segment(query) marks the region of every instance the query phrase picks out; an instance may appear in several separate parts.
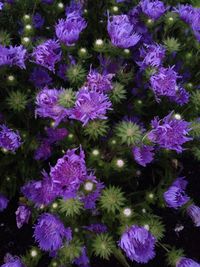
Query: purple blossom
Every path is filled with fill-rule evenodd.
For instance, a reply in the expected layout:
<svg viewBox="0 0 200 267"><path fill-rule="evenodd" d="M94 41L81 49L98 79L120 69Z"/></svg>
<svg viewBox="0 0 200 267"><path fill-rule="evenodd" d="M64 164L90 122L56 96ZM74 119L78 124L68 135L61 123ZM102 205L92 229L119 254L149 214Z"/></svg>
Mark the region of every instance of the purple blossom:
<svg viewBox="0 0 200 267"><path fill-rule="evenodd" d="M30 209L28 209L30 208L24 205L20 205L15 213L16 215L16 219L17 227L20 228L26 223L27 224L29 220L31 213Z"/></svg>
<svg viewBox="0 0 200 267"><path fill-rule="evenodd" d="M200 8L195 8L194 11L194 13L192 17L191 26L193 30L194 31L199 32L200 30Z"/></svg>
<svg viewBox="0 0 200 267"><path fill-rule="evenodd" d="M191 205L187 208L187 213L194 223L196 227L200 227L200 207L197 206L193 204Z"/></svg>
<svg viewBox="0 0 200 267"><path fill-rule="evenodd" d="M179 4L177 8L174 9L175 12L177 12L182 20L189 24L192 23L193 15L194 17L195 10L192 5L187 4L183 5L184 4Z"/></svg>
<svg viewBox="0 0 200 267"><path fill-rule="evenodd" d="M66 238L67 242L71 241L71 230L70 232L68 227L67 232L63 224L59 219L59 218L49 213L43 213L38 219L37 223L34 227L34 235L35 239L39 244L39 246L41 250L53 252L56 251L61 247L63 243L63 239Z"/></svg>
<svg viewBox="0 0 200 267"><path fill-rule="evenodd" d="M4 211L7 207L9 201L4 195L0 193L0 212Z"/></svg>
<svg viewBox="0 0 200 267"><path fill-rule="evenodd" d="M186 142L187 142L193 139L189 137L186 137L191 129L189 128L190 124L189 122L182 120L180 120L173 118L173 112L172 112L162 119L161 120L157 117L154 118L151 123L152 129L149 133L148 136L149 140L157 144L162 148L171 150L175 150L177 153L181 153L183 150L182 145Z"/></svg>
<svg viewBox="0 0 200 267"><path fill-rule="evenodd" d="M162 1L156 0L141 0L140 4L142 9L142 12L148 16L150 18L155 20L159 18L166 12L167 8L165 8L164 3Z"/></svg>
<svg viewBox="0 0 200 267"><path fill-rule="evenodd" d="M46 140L42 142L39 147L35 150L34 157L35 160L44 160L48 159L51 155L52 151L51 150L51 145Z"/></svg>
<svg viewBox="0 0 200 267"><path fill-rule="evenodd" d="M79 152L81 153L77 154L77 149L75 149L67 150L66 154L61 158L59 159L54 167L51 167L50 174L51 178L53 182L56 187L60 188L61 192L62 195L67 198L69 197L73 197L75 194L81 183L83 178L86 174L85 156L84 152L81 147Z"/></svg>
<svg viewBox="0 0 200 267"><path fill-rule="evenodd" d="M176 263L176 267L200 267L200 264L191 259L183 257Z"/></svg>
<svg viewBox="0 0 200 267"><path fill-rule="evenodd" d="M66 17L72 13L75 12L80 16L82 15L83 11L83 2L84 4L85 0L80 0L76 1L72 0L70 1L70 5L66 7L65 12Z"/></svg>
<svg viewBox="0 0 200 267"><path fill-rule="evenodd" d="M154 258L155 254L154 249L156 240L154 236L147 230L143 227L135 225L133 225L125 231L122 236L119 242L119 245L124 252L125 252L127 257L132 261L136 261L138 263L146 263L150 260Z"/></svg>
<svg viewBox="0 0 200 267"><path fill-rule="evenodd" d="M58 77L59 77L65 81L67 80L67 75L66 77L67 69L67 65L65 64L60 64L58 67L57 73Z"/></svg>
<svg viewBox="0 0 200 267"><path fill-rule="evenodd" d="M41 15L40 13L36 12L34 16L33 17L33 24L36 29L38 29L42 28L42 27L44 24L44 19Z"/></svg>
<svg viewBox="0 0 200 267"><path fill-rule="evenodd" d="M86 247L83 247L81 253L81 255L77 258L74 260L74 264L75 264L81 267L90 267L90 262L86 252Z"/></svg>
<svg viewBox="0 0 200 267"><path fill-rule="evenodd" d="M40 116L41 117L47 117L52 118L55 122L55 127L67 116L70 114L70 109L67 109L63 107L58 104L58 99L60 94L64 90L60 89L61 90L53 89L48 89L46 86L44 89L39 92L36 98L36 103L37 107L35 111L36 115Z"/></svg>
<svg viewBox="0 0 200 267"><path fill-rule="evenodd" d="M70 118L78 120L82 122L84 127L90 120L99 119L107 119L106 114L107 110L111 110L111 103L107 96L102 93L94 91L90 91L87 87L83 87L77 92L76 97L75 107L73 109Z"/></svg>
<svg viewBox="0 0 200 267"><path fill-rule="evenodd" d="M52 78L50 76L47 71L40 67L35 67L32 72L30 76L30 80L35 86L36 87L41 89L42 88L51 84L52 82Z"/></svg>
<svg viewBox="0 0 200 267"><path fill-rule="evenodd" d="M3 267L26 267L22 262L19 257L15 256L12 256L12 255L8 253L5 257L4 260L5 263L2 265L0 266Z"/></svg>
<svg viewBox="0 0 200 267"><path fill-rule="evenodd" d="M144 69L148 67L157 67L161 66L163 60L165 56L165 49L163 46L156 44L149 45L147 44L143 44L145 45L141 48L140 49L140 57L142 60L136 63L143 69Z"/></svg>
<svg viewBox="0 0 200 267"><path fill-rule="evenodd" d="M22 45L18 46L9 46L9 48L3 47L5 46L0 45L0 66L5 65L13 66L17 66L21 68L21 69L25 69L26 50Z"/></svg>
<svg viewBox="0 0 200 267"><path fill-rule="evenodd" d="M101 93L106 93L112 90L113 86L112 85L112 79L114 76L114 74L101 74L94 70L90 70L90 71L87 77L87 84L88 88L94 91L97 91Z"/></svg>
<svg viewBox="0 0 200 267"><path fill-rule="evenodd" d="M101 224L97 223L96 224L92 224L88 226L84 226L83 228L87 230L96 234L104 233L108 231L107 226L105 224Z"/></svg>
<svg viewBox="0 0 200 267"><path fill-rule="evenodd" d="M47 136L46 140L48 140L48 143L52 144L62 140L68 135L68 131L64 128L59 128L55 129L50 127L45 129L46 131Z"/></svg>
<svg viewBox="0 0 200 267"><path fill-rule="evenodd" d="M59 44L58 41L50 39L41 44L36 47L35 48L32 54L33 58L33 61L37 64L42 66L48 69L53 72L55 72L55 64L61 60L61 49Z"/></svg>
<svg viewBox="0 0 200 267"><path fill-rule="evenodd" d="M14 152L20 147L21 143L22 145L21 138L18 131L15 131L15 132L11 129L10 129L4 125L0 125L0 147L10 151Z"/></svg>
<svg viewBox="0 0 200 267"><path fill-rule="evenodd" d="M59 188L57 188L50 178L47 174L48 173L43 172L43 179L38 181L30 181L22 187L21 191L27 199L33 202L36 206L36 207L40 207L43 205L49 205L58 195L59 197L60 192Z"/></svg>
<svg viewBox="0 0 200 267"><path fill-rule="evenodd" d="M4 6L4 3L0 2L0 10L2 10Z"/></svg>
<svg viewBox="0 0 200 267"><path fill-rule="evenodd" d="M133 46L137 44L139 41L141 37L141 36L134 31L134 27L129 20L129 17L126 15L118 15L110 17L108 19L107 29L113 45L116 46L120 48L128 48Z"/></svg>
<svg viewBox="0 0 200 267"><path fill-rule="evenodd" d="M170 207L176 209L183 206L185 204L191 199L186 195L185 190L187 185L187 181L183 180L186 178L184 177L179 177L181 178L177 178L164 194L164 199L168 207Z"/></svg>
<svg viewBox="0 0 200 267"><path fill-rule="evenodd" d="M146 167L146 164L150 163L153 159L154 155L154 152L151 152L155 149L151 146L142 145L144 146L140 147L133 147L132 151L133 153L134 158L138 164L142 165L142 166Z"/></svg>
<svg viewBox="0 0 200 267"><path fill-rule="evenodd" d="M189 92L188 92L183 88L181 86L177 86L176 89L176 95L174 96L170 96L169 99L174 102L175 102L181 106L188 103L190 95Z"/></svg>
<svg viewBox="0 0 200 267"><path fill-rule="evenodd" d="M76 43L79 38L80 33L85 29L87 25L86 21L82 18L80 14L76 12L69 13L66 19L60 19L57 24L55 28L56 31L56 35L59 40L67 46L72 46Z"/></svg>

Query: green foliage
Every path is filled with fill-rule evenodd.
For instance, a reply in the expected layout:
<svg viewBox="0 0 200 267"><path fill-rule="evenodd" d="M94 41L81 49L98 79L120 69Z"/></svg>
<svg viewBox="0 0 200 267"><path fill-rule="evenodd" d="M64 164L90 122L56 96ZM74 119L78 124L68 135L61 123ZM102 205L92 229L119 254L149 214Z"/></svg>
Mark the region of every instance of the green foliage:
<svg viewBox="0 0 200 267"><path fill-rule="evenodd" d="M197 138L199 138L200 136L200 122L198 121L194 122L192 122L191 125L191 129L190 133L192 137Z"/></svg>
<svg viewBox="0 0 200 267"><path fill-rule="evenodd" d="M72 217L76 216L80 214L82 209L83 209L83 203L79 200L76 198L72 198L65 200L63 199L59 200L58 204L58 208L61 213L65 214L66 217Z"/></svg>
<svg viewBox="0 0 200 267"><path fill-rule="evenodd" d="M41 259L42 255L41 251L36 247L33 247L29 250L28 250L26 254L22 257L22 261L26 266L33 267L37 267L38 265L39 260Z"/></svg>
<svg viewBox="0 0 200 267"><path fill-rule="evenodd" d="M65 244L59 251L58 254L58 258L60 262L62 265L69 264L76 258L80 256L82 248L82 243L79 239L75 238L73 238L73 239L69 244Z"/></svg>
<svg viewBox="0 0 200 267"><path fill-rule="evenodd" d="M110 237L107 233L105 234L100 234L95 237L92 241L92 249L95 256L98 256L104 259L108 260L111 255L112 254L115 247L115 244L111 236Z"/></svg>

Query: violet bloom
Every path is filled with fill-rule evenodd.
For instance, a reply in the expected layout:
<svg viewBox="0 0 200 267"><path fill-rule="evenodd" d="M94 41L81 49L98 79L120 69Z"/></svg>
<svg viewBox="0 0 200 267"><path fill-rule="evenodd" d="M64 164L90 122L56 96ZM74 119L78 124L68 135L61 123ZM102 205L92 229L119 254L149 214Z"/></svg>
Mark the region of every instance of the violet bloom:
<svg viewBox="0 0 200 267"><path fill-rule="evenodd" d="M77 149L75 149L67 150L66 154L61 158L59 159L54 167L51 167L50 174L52 180L55 186L61 190L61 194L65 197L68 198L75 196L75 194L81 183L83 178L86 174L85 156L84 152L80 147L80 152L81 153L77 154Z"/></svg>
<svg viewBox="0 0 200 267"><path fill-rule="evenodd" d="M94 91L97 91L101 93L106 93L112 90L113 86L112 85L112 79L114 76L114 74L101 74L94 70L90 70L90 71L87 77L87 84L88 88Z"/></svg>
<svg viewBox="0 0 200 267"><path fill-rule="evenodd" d="M64 128L59 128L55 129L50 127L45 129L47 134L47 138L44 140L47 140L49 144L52 144L62 140L68 135L68 131Z"/></svg>
<svg viewBox="0 0 200 267"><path fill-rule="evenodd" d="M193 139L189 137L188 136L190 129L189 125L190 127L190 123L186 121L173 118L173 112L172 112L162 119L161 120L157 117L154 118L151 123L152 129L149 133L148 136L149 140L157 144L162 148L171 150L175 150L177 153L181 153L183 150L182 145L186 142L187 142Z"/></svg>
<svg viewBox="0 0 200 267"><path fill-rule="evenodd" d="M191 259L183 257L181 259L177 261L176 266L177 267L200 267L200 264Z"/></svg>
<svg viewBox="0 0 200 267"><path fill-rule="evenodd" d="M188 182L184 180L186 178L184 177L179 177L181 178L177 178L164 194L164 199L168 207L170 207L176 209L183 206L185 204L191 199L186 195L185 190Z"/></svg>
<svg viewBox="0 0 200 267"><path fill-rule="evenodd" d="M200 30L200 8L195 8L194 11L193 18L192 16L191 26L194 31L199 32Z"/></svg>
<svg viewBox="0 0 200 267"><path fill-rule="evenodd" d="M86 28L87 24L84 18L82 18L80 14L76 12L69 13L66 19L60 19L57 24L55 28L57 38L63 43L67 46L72 46L76 43L79 38L80 33Z"/></svg>
<svg viewBox="0 0 200 267"><path fill-rule="evenodd" d="M111 105L112 105L108 97L102 93L101 93L94 91L90 91L87 87L83 87L77 92L76 97L75 107L73 109L70 118L78 120L82 122L84 127L90 120L99 119L107 119L107 118L106 114L107 110L111 110Z"/></svg>
<svg viewBox="0 0 200 267"><path fill-rule="evenodd" d="M60 192L59 188L57 188L50 178L47 174L48 173L43 172L43 180L35 181L30 181L22 187L21 191L26 198L34 203L36 207L40 207L43 205L49 205L55 198L59 196Z"/></svg>
<svg viewBox="0 0 200 267"><path fill-rule="evenodd" d="M35 160L44 160L48 159L51 155L52 151L51 150L51 145L46 140L42 142L39 147L35 150L34 157Z"/></svg>
<svg viewBox="0 0 200 267"><path fill-rule="evenodd" d="M9 201L4 195L0 193L0 212L4 211L7 207Z"/></svg>
<svg viewBox="0 0 200 267"><path fill-rule="evenodd" d="M142 145L144 146L140 147L133 147L132 151L135 161L139 164L145 167L148 163L152 162L152 161L154 157L154 152L151 152L155 149L151 146Z"/></svg>
<svg viewBox="0 0 200 267"><path fill-rule="evenodd" d="M41 13L36 12L33 17L33 24L36 29L38 29L42 28L42 27L44 24L44 18L39 14Z"/></svg>
<svg viewBox="0 0 200 267"><path fill-rule="evenodd" d="M187 208L187 213L194 223L196 227L200 227L200 207L197 206L193 204L191 205Z"/></svg>
<svg viewBox="0 0 200 267"><path fill-rule="evenodd" d="M174 102L175 102L181 106L188 103L190 95L189 92L188 92L183 88L181 86L177 86L176 89L176 94L174 96L170 96L169 99Z"/></svg>
<svg viewBox="0 0 200 267"><path fill-rule="evenodd" d="M137 44L139 41L141 37L141 36L134 31L134 27L129 20L129 17L126 15L118 15L110 17L108 19L107 29L113 45L116 46L120 48L128 48L133 46Z"/></svg>
<svg viewBox="0 0 200 267"><path fill-rule="evenodd" d="M35 48L32 54L33 58L33 61L37 64L42 66L50 70L50 71L55 72L55 64L61 60L61 49L59 44L58 41L51 39L48 40L41 44L36 47Z"/></svg>
<svg viewBox="0 0 200 267"><path fill-rule="evenodd" d="M67 74L66 76L68 66L65 64L59 64L57 72L58 77L59 77L65 81L67 80Z"/></svg>
<svg viewBox="0 0 200 267"><path fill-rule="evenodd" d="M35 111L36 115L40 116L41 117L47 117L52 118L55 122L55 127L67 116L70 114L70 109L67 109L59 105L58 102L59 97L60 93L62 93L63 90L52 89L48 89L46 86L44 89L39 92L36 98L36 103L37 107Z"/></svg>
<svg viewBox="0 0 200 267"><path fill-rule="evenodd" d="M166 12L167 8L165 8L164 3L162 1L156 0L141 0L140 5L142 9L142 12L148 16L150 18L154 20L157 20L159 18Z"/></svg>
<svg viewBox="0 0 200 267"><path fill-rule="evenodd" d="M80 200L84 203L84 207L85 209L94 210L96 207L96 203L99 198L100 198L102 189L104 188L104 184L98 181L97 180L95 176L91 173L91 174L86 176L82 179L83 181L82 186L83 188L81 193L80 194Z"/></svg>
<svg viewBox="0 0 200 267"><path fill-rule="evenodd" d="M92 224L88 226L84 226L83 228L87 230L96 234L104 233L108 231L107 226L103 224L95 223L97 224Z"/></svg>
<svg viewBox="0 0 200 267"><path fill-rule="evenodd" d="M4 3L0 2L0 10L2 10L4 6Z"/></svg>
<svg viewBox="0 0 200 267"><path fill-rule="evenodd" d="M125 252L127 257L132 261L136 261L138 263L145 263L149 262L149 260L153 259L155 255L154 249L156 240L154 236L146 229L141 226L133 225L125 231L122 236L119 242L119 245L124 252Z"/></svg>
<svg viewBox="0 0 200 267"><path fill-rule="evenodd" d="M35 67L32 72L30 76L30 80L35 86L36 87L41 89L42 88L51 84L52 82L52 78L50 76L47 71L40 67Z"/></svg>
<svg viewBox="0 0 200 267"><path fill-rule="evenodd" d="M143 44L145 45L141 48L140 49L140 58L143 59L139 62L137 62L138 65L143 69L144 69L148 67L157 67L161 66L163 60L165 56L165 49L163 46L156 44L149 45L147 44Z"/></svg>
<svg viewBox="0 0 200 267"><path fill-rule="evenodd" d="M3 267L26 267L22 262L19 257L15 256L12 256L12 255L8 253L5 257L4 260L5 263L2 265L0 266Z"/></svg>
<svg viewBox="0 0 200 267"><path fill-rule="evenodd" d="M30 209L28 209L30 208L24 205L20 205L15 213L16 215L16 219L17 227L20 228L26 223L27 224L29 220L31 213Z"/></svg>
<svg viewBox="0 0 200 267"><path fill-rule="evenodd" d="M189 24L192 23L193 15L194 17L195 10L193 6L188 4L182 5L184 4L180 4L176 7L178 8L174 8L174 11L177 12L182 20Z"/></svg>
<svg viewBox="0 0 200 267"><path fill-rule="evenodd" d="M54 252L61 248L64 238L69 242L70 240L71 242L71 233L67 228L67 232L63 224L59 219L59 218L49 213L43 213L38 219L37 223L34 227L34 235L35 239L39 244L40 249L46 251Z"/></svg>
<svg viewBox="0 0 200 267"><path fill-rule="evenodd" d="M21 45L19 46L9 46L9 48L3 47L5 46L0 45L0 66L2 65L17 66L21 68L21 69L25 69L26 49Z"/></svg>
<svg viewBox="0 0 200 267"><path fill-rule="evenodd" d="M86 252L86 247L83 247L81 253L81 255L73 261L73 263L81 267L90 267L90 262Z"/></svg>
<svg viewBox="0 0 200 267"><path fill-rule="evenodd" d="M14 152L19 148L22 143L21 140L21 138L18 131L15 131L15 132L11 129L10 129L4 125L0 125L0 147L7 150Z"/></svg>

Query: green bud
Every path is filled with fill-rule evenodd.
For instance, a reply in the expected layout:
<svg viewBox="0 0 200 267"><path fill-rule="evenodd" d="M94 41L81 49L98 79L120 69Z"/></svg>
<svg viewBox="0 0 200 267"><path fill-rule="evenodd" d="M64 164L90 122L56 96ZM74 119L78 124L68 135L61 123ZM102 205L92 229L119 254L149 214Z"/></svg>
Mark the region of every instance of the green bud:
<svg viewBox="0 0 200 267"><path fill-rule="evenodd" d="M12 109L14 111L18 112L23 111L26 107L28 101L27 100L27 96L23 93L19 91L12 91L7 98L7 100L6 101L10 109Z"/></svg>
<svg viewBox="0 0 200 267"><path fill-rule="evenodd" d="M166 26L171 26L175 24L178 19L178 15L174 12L167 12L165 15L164 19L166 24L168 25Z"/></svg>
<svg viewBox="0 0 200 267"><path fill-rule="evenodd" d="M107 134L108 128L107 121L103 120L92 120L94 121L90 121L84 128L84 134L88 136L89 136L90 139L96 140L100 137L105 136Z"/></svg>
<svg viewBox="0 0 200 267"><path fill-rule="evenodd" d="M65 214L66 217L73 217L79 215L80 215L81 212L83 208L83 204L79 199L73 198L72 198L65 200L63 199L59 200L58 204L58 208L61 213Z"/></svg>
<svg viewBox="0 0 200 267"><path fill-rule="evenodd" d="M155 236L157 240L161 240L164 236L165 230L165 226L164 226L162 221L161 221L160 217L150 214L148 214L142 218L141 222L144 227L148 228L149 231Z"/></svg>
<svg viewBox="0 0 200 267"><path fill-rule="evenodd" d="M66 75L70 83L75 86L79 86L83 84L86 74L85 70L81 65L77 64L75 65L71 65L67 70L67 71Z"/></svg>
<svg viewBox="0 0 200 267"><path fill-rule="evenodd" d="M125 166L126 168L126 164L125 160L124 160L120 158L115 158L114 160L113 158L112 164L113 168L118 171L124 171Z"/></svg>
<svg viewBox="0 0 200 267"><path fill-rule="evenodd" d="M111 255L112 254L115 247L115 244L112 238L112 237L107 234L99 234L101 235L97 235L92 241L92 249L95 256L99 256L100 258L108 260Z"/></svg>
<svg viewBox="0 0 200 267"><path fill-rule="evenodd" d="M25 14L23 17L23 22L26 23L31 23L32 18L31 17L29 14Z"/></svg>
<svg viewBox="0 0 200 267"><path fill-rule="evenodd" d="M167 254L167 262L169 266L176 266L178 261L183 257L184 257L184 251L181 249L172 248Z"/></svg>
<svg viewBox="0 0 200 267"><path fill-rule="evenodd" d="M193 92L192 92L191 96L190 100L191 98L191 105L192 109L198 111L196 112L200 112L200 91L195 91Z"/></svg>
<svg viewBox="0 0 200 267"><path fill-rule="evenodd" d="M33 34L34 30L32 25L30 24L25 24L24 27L24 33L27 35L25 36L29 36Z"/></svg>
<svg viewBox="0 0 200 267"><path fill-rule="evenodd" d="M21 40L21 43L26 47L28 47L31 43L31 39L27 36L23 36Z"/></svg>
<svg viewBox="0 0 200 267"><path fill-rule="evenodd" d="M89 56L88 53L87 49L83 47L84 48L80 48L78 52L79 57L83 59L89 58L87 57Z"/></svg>
<svg viewBox="0 0 200 267"><path fill-rule="evenodd" d="M98 52L104 52L106 48L106 46L105 42L101 39L96 39L95 43L94 44L94 50Z"/></svg>
<svg viewBox="0 0 200 267"><path fill-rule="evenodd" d="M75 238L73 238L73 240L69 242L71 243L65 245L59 250L58 255L58 259L60 259L61 263L61 265L64 265L68 263L71 264L72 261L76 258L80 256L82 249L82 245L81 241Z"/></svg>
<svg viewBox="0 0 200 267"><path fill-rule="evenodd" d="M169 37L163 41L164 45L165 46L167 51L170 53L174 52L178 52L180 49L180 44L177 39L176 39L173 37L169 38L171 37Z"/></svg>
<svg viewBox="0 0 200 267"><path fill-rule="evenodd" d="M200 122L196 121L197 122L192 122L191 124L191 128L190 135L195 138L199 138L200 136Z"/></svg>
<svg viewBox="0 0 200 267"><path fill-rule="evenodd" d="M1 30L3 31L0 31L0 41L1 45L7 46L10 45L11 41L10 34L5 31Z"/></svg>
<svg viewBox="0 0 200 267"><path fill-rule="evenodd" d="M133 82L134 76L134 70L132 67L130 70L122 69L117 73L117 77L120 83L121 83L125 85L129 84L132 80Z"/></svg>
<svg viewBox="0 0 200 267"><path fill-rule="evenodd" d="M66 108L70 108L74 106L76 98L75 96L75 92L70 88L69 89L65 89L59 96L58 102L59 104L60 105Z"/></svg>
<svg viewBox="0 0 200 267"><path fill-rule="evenodd" d="M115 104L119 103L126 99L126 91L124 85L121 84L117 82L115 84L114 82L113 88L110 93L110 97L111 101Z"/></svg>

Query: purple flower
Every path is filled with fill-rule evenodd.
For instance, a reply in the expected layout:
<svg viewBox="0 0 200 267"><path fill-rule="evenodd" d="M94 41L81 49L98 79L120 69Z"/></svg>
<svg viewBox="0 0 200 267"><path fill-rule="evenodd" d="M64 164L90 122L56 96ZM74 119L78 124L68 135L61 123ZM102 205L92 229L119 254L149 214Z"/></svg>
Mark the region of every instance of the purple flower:
<svg viewBox="0 0 200 267"><path fill-rule="evenodd" d="M36 12L34 16L33 17L33 23L34 27L38 29L42 28L42 27L44 24L44 18L39 14L41 13Z"/></svg>
<svg viewBox="0 0 200 267"><path fill-rule="evenodd" d="M50 39L41 44L36 47L35 48L32 54L33 58L35 63L44 67L50 70L51 71L55 72L55 64L61 60L61 49L59 44L58 41L57 41Z"/></svg>
<svg viewBox="0 0 200 267"><path fill-rule="evenodd" d="M30 80L35 86L36 87L41 89L42 88L46 86L51 84L52 83L52 79L49 75L47 71L40 67L35 67L32 72L30 76Z"/></svg>
<svg viewBox="0 0 200 267"><path fill-rule="evenodd" d="M183 206L185 204L191 199L186 195L185 190L187 185L187 181L183 180L186 178L184 177L179 177L181 178L177 178L164 194L164 199L168 207L174 208L176 209Z"/></svg>
<svg viewBox="0 0 200 267"><path fill-rule="evenodd" d="M107 96L102 93L97 92L95 91L91 91L86 87L82 87L78 93L77 91L76 98L75 106L73 109L70 118L78 120L82 122L84 127L90 120L99 119L106 119L106 112L107 110L111 110L111 103Z"/></svg>
<svg viewBox="0 0 200 267"><path fill-rule="evenodd" d="M179 86L177 86L176 89L176 95L174 96L170 96L169 99L174 102L175 102L181 106L187 103L188 103L190 95L189 92L188 92L183 88Z"/></svg>
<svg viewBox="0 0 200 267"><path fill-rule="evenodd" d="M1 212L6 209L9 201L4 195L0 193L0 212Z"/></svg>
<svg viewBox="0 0 200 267"><path fill-rule="evenodd" d="M141 0L140 5L142 9L142 12L148 16L150 18L155 20L159 18L164 14L167 9L161 1L157 0Z"/></svg>
<svg viewBox="0 0 200 267"><path fill-rule="evenodd" d="M15 213L16 215L16 217L17 227L20 228L22 227L24 223L28 223L31 213L31 212L29 208L30 207L28 207L24 205L20 205Z"/></svg>
<svg viewBox="0 0 200 267"><path fill-rule="evenodd" d="M79 187L81 183L83 178L86 174L85 156L84 152L81 147L79 155L76 153L77 149L75 149L67 150L66 154L61 158L59 159L54 167L51 167L50 174L50 175L55 186L59 188L64 196L65 197L73 197Z"/></svg>
<svg viewBox="0 0 200 267"><path fill-rule="evenodd" d="M184 5L180 4L182 5L178 5L178 7L173 10L178 13L181 19L187 23L190 23L188 24L192 23L193 15L194 17L195 10L192 5L186 4Z"/></svg>
<svg viewBox="0 0 200 267"><path fill-rule="evenodd" d="M90 70L90 71L87 77L87 84L88 88L94 91L97 91L101 93L106 93L112 90L113 86L112 85L112 79L114 76L114 74L101 74L94 70Z"/></svg>
<svg viewBox="0 0 200 267"><path fill-rule="evenodd" d="M4 6L4 3L0 2L0 10L2 10Z"/></svg>
<svg viewBox="0 0 200 267"><path fill-rule="evenodd" d="M37 160L44 160L48 159L51 155L52 151L51 150L51 146L45 139L45 142L44 140L36 150L34 154L34 159Z"/></svg>
<svg viewBox="0 0 200 267"><path fill-rule="evenodd" d="M191 26L193 30L199 32L200 30L200 8L195 8L194 11L194 13L192 17Z"/></svg>
<svg viewBox="0 0 200 267"><path fill-rule="evenodd" d="M57 188L50 178L47 174L48 173L43 172L43 179L38 181L30 181L25 185L23 186L21 190L25 197L29 200L33 202L36 206L36 207L40 207L43 205L47 205L51 203L58 195L59 197L60 192L59 188Z"/></svg>
<svg viewBox="0 0 200 267"><path fill-rule="evenodd" d="M193 204L191 205L187 208L187 213L190 217L194 223L196 227L200 227L200 207L197 206Z"/></svg>
<svg viewBox="0 0 200 267"><path fill-rule="evenodd" d="M107 29L113 45L116 46L120 48L128 48L133 46L137 44L139 41L141 37L141 36L134 31L134 27L129 20L129 17L126 15L118 15L110 17L108 19Z"/></svg>
<svg viewBox="0 0 200 267"><path fill-rule="evenodd" d="M14 132L13 130L8 128L4 125L0 125L0 147L10 151L14 152L20 147L21 143L22 145L21 138L18 131Z"/></svg>
<svg viewBox="0 0 200 267"><path fill-rule="evenodd" d="M18 257L14 256L13 256L8 253L8 255L7 253L4 259L5 264L1 265L1 267L26 267Z"/></svg>
<svg viewBox="0 0 200 267"><path fill-rule="evenodd" d="M67 75L66 77L67 69L67 65L65 64L60 64L58 67L57 73L58 77L59 77L65 81L67 80Z"/></svg>
<svg viewBox="0 0 200 267"><path fill-rule="evenodd" d="M180 120L173 118L173 112L167 115L167 116L160 120L157 116L152 120L151 125L153 129L149 132L148 137L152 142L157 144L162 148L173 150L180 154L183 150L182 145L186 142L187 142L193 139L186 136L188 135L188 134L191 129L189 128L190 124L189 122L182 120Z"/></svg>
<svg viewBox="0 0 200 267"><path fill-rule="evenodd" d="M83 189L83 190L80 195L80 199L84 204L84 208L92 210L96 208L96 202L99 198L101 196L101 192L104 187L104 184L98 181L97 180L95 176L91 173L91 174L86 176L82 179L83 181L82 185Z"/></svg>
<svg viewBox="0 0 200 267"><path fill-rule="evenodd" d="M163 46L156 44L151 45L143 44L145 45L141 48L140 49L140 59L141 57L142 61L136 63L143 69L144 69L148 67L157 67L161 66L163 60L165 56L165 49Z"/></svg>
<svg viewBox="0 0 200 267"><path fill-rule="evenodd" d="M135 225L133 225L125 231L122 236L119 242L119 245L129 259L138 263L146 263L150 260L154 258L155 254L154 249L156 240L154 236L147 230L143 227Z"/></svg>
<svg viewBox="0 0 200 267"><path fill-rule="evenodd" d="M44 89L39 92L36 98L36 103L37 107L35 111L36 115L38 115L41 117L47 117L52 118L55 122L55 127L68 115L70 114L70 109L67 109L63 107L58 104L58 100L60 93L62 93L63 90L52 89L48 89L46 86Z"/></svg>
<svg viewBox="0 0 200 267"><path fill-rule="evenodd" d="M133 153L134 158L138 164L142 165L142 166L146 167L146 164L150 163L153 159L154 155L154 152L151 152L155 149L151 146L142 145L144 146L140 147L133 147L132 151Z"/></svg>
<svg viewBox="0 0 200 267"><path fill-rule="evenodd" d="M176 267L200 267L200 264L196 262L191 259L183 257L176 263Z"/></svg>
<svg viewBox="0 0 200 267"><path fill-rule="evenodd" d="M0 45L0 66L2 65L17 66L24 70L25 66L26 50L22 45L18 46L9 46L9 48L3 47L5 46Z"/></svg>
<svg viewBox="0 0 200 267"><path fill-rule="evenodd" d="M38 219L37 223L34 227L34 235L35 239L39 244L39 246L41 250L53 252L58 250L62 245L63 243L63 239L66 238L68 242L71 240L71 230L70 232L68 228L66 232L66 230L63 224L59 219L59 218L53 215L48 213L43 213Z"/></svg>
<svg viewBox="0 0 200 267"><path fill-rule="evenodd" d="M86 21L82 18L80 14L76 12L69 13L66 19L60 19L57 24L55 28L56 31L56 35L59 40L67 46L72 46L76 43L79 38L80 33L85 29L87 25Z"/></svg>
<svg viewBox="0 0 200 267"><path fill-rule="evenodd" d="M83 228L87 230L96 234L104 233L108 231L107 227L106 225L97 223L98 224L92 224L88 226L84 226Z"/></svg>
<svg viewBox="0 0 200 267"><path fill-rule="evenodd" d="M81 267L90 267L90 262L86 252L86 247L83 247L81 253L81 255L77 258L74 260L74 264L75 264Z"/></svg>
<svg viewBox="0 0 200 267"><path fill-rule="evenodd" d="M55 129L50 127L51 128L46 128L47 137L46 140L48 140L48 143L51 144L55 143L62 140L68 135L68 131L64 128L59 128Z"/></svg>

